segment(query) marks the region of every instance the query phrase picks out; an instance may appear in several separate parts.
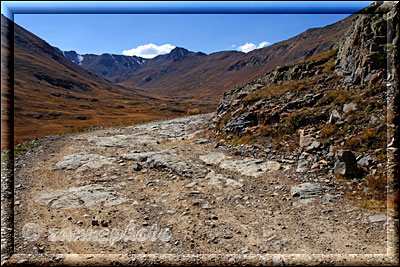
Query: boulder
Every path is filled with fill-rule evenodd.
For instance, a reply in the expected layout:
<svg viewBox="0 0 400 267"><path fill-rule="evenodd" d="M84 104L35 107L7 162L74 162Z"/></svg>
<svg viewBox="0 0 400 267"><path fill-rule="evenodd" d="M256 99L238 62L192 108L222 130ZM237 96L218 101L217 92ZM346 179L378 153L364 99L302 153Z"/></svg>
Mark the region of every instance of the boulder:
<svg viewBox="0 0 400 267"><path fill-rule="evenodd" d="M374 160L370 157L372 156L368 155L366 156L365 156L358 160L357 163L362 166L368 167L372 165L374 162Z"/></svg>
<svg viewBox="0 0 400 267"><path fill-rule="evenodd" d="M334 167L334 174L340 174L349 177L354 177L358 175L359 174L359 170L357 166L357 163L355 155L352 152L348 150L338 150L335 155L336 161Z"/></svg>
<svg viewBox="0 0 400 267"><path fill-rule="evenodd" d="M299 144L300 148L303 148L308 146L312 144L313 141L315 141L314 138L311 137L313 136L307 135L304 134L304 130L299 130L300 136Z"/></svg>
<svg viewBox="0 0 400 267"><path fill-rule="evenodd" d="M224 130L228 132L239 133L243 132L245 129L254 126L258 124L257 115L253 113L247 112L242 114L238 117L231 120L227 123Z"/></svg>
<svg viewBox="0 0 400 267"><path fill-rule="evenodd" d="M296 172L301 173L307 172L308 169L307 164L308 166L308 161L306 160L299 160L298 165L296 171Z"/></svg>
<svg viewBox="0 0 400 267"><path fill-rule="evenodd" d="M330 115L328 123L331 124L335 124L336 122L341 120L341 117L339 113L335 108Z"/></svg>
<svg viewBox="0 0 400 267"><path fill-rule="evenodd" d="M309 152L313 150L318 149L321 145L321 143L317 141L312 141L312 143L308 146L305 148L306 153L307 152Z"/></svg>

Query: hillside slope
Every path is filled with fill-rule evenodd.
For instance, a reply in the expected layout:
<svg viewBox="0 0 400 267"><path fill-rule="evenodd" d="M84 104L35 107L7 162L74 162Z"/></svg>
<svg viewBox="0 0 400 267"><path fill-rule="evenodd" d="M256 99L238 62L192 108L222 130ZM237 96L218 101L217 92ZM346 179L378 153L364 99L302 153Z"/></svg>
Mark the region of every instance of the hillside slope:
<svg viewBox="0 0 400 267"><path fill-rule="evenodd" d="M14 92L15 118L14 116L15 144L37 137L101 125L119 125L157 118L170 117L185 114L191 106L187 103L180 103L155 96L140 90L129 88L114 84L100 76L86 70L75 64L60 54L58 49L50 45L33 34L14 24L14 78L15 94ZM2 56L6 57L9 50L5 45L9 38L6 30L10 21L2 15ZM5 113L2 113L2 122L5 122ZM2 94L2 101L9 96ZM3 75L2 78L4 82L8 78Z"/></svg>
<svg viewBox="0 0 400 267"><path fill-rule="evenodd" d="M387 64L387 50L394 49L393 44L387 42L388 22L383 15L397 6L386 2L373 5L365 9L352 24L332 50L320 53L308 59L289 66L281 67L249 83L243 84L225 93L219 104L217 114L214 119L216 135L222 144L231 145L251 144L249 148L244 147L244 153L254 153L253 149L273 159L277 153L286 155L286 160L298 160L297 172L310 176L323 176L336 175L354 178L367 177L362 181L371 191L360 192L365 205L385 205L388 145L388 137L393 145L393 140L388 136L387 125L393 118L388 115L388 105L387 82L393 82L394 74L388 75ZM351 151L351 164L346 161L346 166L340 166L342 150ZM398 30L398 25L393 25L392 32ZM389 106L393 109L393 103Z"/></svg>

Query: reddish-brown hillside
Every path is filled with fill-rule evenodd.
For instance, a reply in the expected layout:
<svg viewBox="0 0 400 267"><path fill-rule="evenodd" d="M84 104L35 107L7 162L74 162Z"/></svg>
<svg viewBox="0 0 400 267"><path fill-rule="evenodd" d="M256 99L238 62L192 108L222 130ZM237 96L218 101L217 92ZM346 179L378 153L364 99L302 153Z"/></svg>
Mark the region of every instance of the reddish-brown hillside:
<svg viewBox="0 0 400 267"><path fill-rule="evenodd" d="M37 137L71 131L89 127L107 125L121 125L158 118L169 117L185 114L192 106L188 103L184 103L157 97L140 90L128 89L107 80L78 66L60 54L59 50L14 23L14 84L15 88L14 99L14 120L15 144ZM7 28L12 22L2 15L2 44L1 51L2 57L7 57L9 50L7 46L10 36L7 32ZM5 93L6 88L2 88L2 103L10 96ZM9 78L2 70L2 87ZM2 124L5 123L5 113L2 109ZM3 130L2 126L2 134L6 134Z"/></svg>

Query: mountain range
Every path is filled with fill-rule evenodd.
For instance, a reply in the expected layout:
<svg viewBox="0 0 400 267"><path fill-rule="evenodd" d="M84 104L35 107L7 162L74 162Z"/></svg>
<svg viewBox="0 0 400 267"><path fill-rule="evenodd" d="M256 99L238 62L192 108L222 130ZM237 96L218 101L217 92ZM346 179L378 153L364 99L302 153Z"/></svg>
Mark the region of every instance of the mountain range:
<svg viewBox="0 0 400 267"><path fill-rule="evenodd" d="M241 83L250 81L277 67L303 60L317 53L330 49L341 36L356 16L352 15L336 23L320 28L312 28L288 40L276 43L270 46L245 53L237 51L224 51L208 54L200 52L192 52L180 47L176 47L168 54L162 55L149 59L133 56L125 56L105 53L101 55L87 54L79 54L74 51L68 51L60 52L74 63L115 83L132 88L139 88L149 92L167 96L182 96L192 99L218 101L224 92Z"/></svg>
<svg viewBox="0 0 400 267"><path fill-rule="evenodd" d="M15 144L37 137L101 125L117 125L128 124L151 119L214 111L221 97L227 91L238 85L248 82L279 66L291 64L332 48L358 15L351 15L345 19L322 28L312 28L290 39L276 43L270 46L246 53L235 51L224 51L208 54L200 52L193 52L178 46L169 53L149 59L133 56L125 56L105 53L101 55L87 54L82 55L72 51L62 51L14 23L14 30ZM2 15L2 57L7 57L10 50L6 45L10 38L6 30L12 22ZM10 77L2 76L4 85ZM2 122L6 120L4 111L2 113ZM2 94L2 101L9 96Z"/></svg>

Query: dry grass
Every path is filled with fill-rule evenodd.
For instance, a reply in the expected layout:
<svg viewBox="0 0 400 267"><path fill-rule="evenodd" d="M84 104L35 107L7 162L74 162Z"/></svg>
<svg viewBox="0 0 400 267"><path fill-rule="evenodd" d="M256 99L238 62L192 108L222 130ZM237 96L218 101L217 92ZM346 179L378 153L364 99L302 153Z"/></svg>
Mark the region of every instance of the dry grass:
<svg viewBox="0 0 400 267"><path fill-rule="evenodd" d="M384 131L377 131L377 129L365 129L360 133L356 136L348 139L347 141L346 139L345 147L349 149L354 151L358 151L363 150L363 151L375 149L381 149L383 156L386 156L385 152L386 150L386 142L387 144L386 136L386 132Z"/></svg>
<svg viewBox="0 0 400 267"><path fill-rule="evenodd" d="M308 58L304 61L302 62L309 63L321 61L328 61L333 58L334 60L337 54L338 50L336 47L336 49L332 49L327 51L321 52L312 56Z"/></svg>
<svg viewBox="0 0 400 267"><path fill-rule="evenodd" d="M264 88L246 96L245 100L256 100L266 98L278 97L288 92L301 91L305 89L305 87L303 83L299 81L288 81L290 82L285 82L279 85L275 85L267 87Z"/></svg>
<svg viewBox="0 0 400 267"><path fill-rule="evenodd" d="M367 190L362 192L362 194L360 194L361 200L359 203L360 207L365 209L381 211L385 211L387 207L387 188L386 190L387 182L387 177L383 168L381 168L373 175L369 175L365 177L363 181L362 186L367 188Z"/></svg>
<svg viewBox="0 0 400 267"><path fill-rule="evenodd" d="M375 174L371 174L367 176L360 180L358 180L354 183L350 182L348 178L342 175L335 175L335 181L339 184L345 187L345 193L358 207L375 212L385 212L387 208L388 199L386 190L387 182L386 176L382 167Z"/></svg>
<svg viewBox="0 0 400 267"><path fill-rule="evenodd" d="M192 108L187 111L187 115L195 115L200 114L200 109L198 108Z"/></svg>
<svg viewBox="0 0 400 267"><path fill-rule="evenodd" d="M328 125L321 129L321 130L319 134L320 138L324 139L328 138L332 136L338 132L338 127L335 125Z"/></svg>
<svg viewBox="0 0 400 267"><path fill-rule="evenodd" d="M337 106L340 105L342 106L343 105L347 103L351 102L353 94L351 91L343 89L336 89L334 90L328 91L321 100L320 102L321 104L325 104L327 105L332 103Z"/></svg>
<svg viewBox="0 0 400 267"><path fill-rule="evenodd" d="M246 135L239 138L239 139L234 141L233 144L234 145L238 145L245 144L250 145L255 143L256 141L256 137L253 135Z"/></svg>

